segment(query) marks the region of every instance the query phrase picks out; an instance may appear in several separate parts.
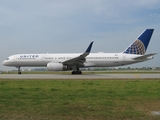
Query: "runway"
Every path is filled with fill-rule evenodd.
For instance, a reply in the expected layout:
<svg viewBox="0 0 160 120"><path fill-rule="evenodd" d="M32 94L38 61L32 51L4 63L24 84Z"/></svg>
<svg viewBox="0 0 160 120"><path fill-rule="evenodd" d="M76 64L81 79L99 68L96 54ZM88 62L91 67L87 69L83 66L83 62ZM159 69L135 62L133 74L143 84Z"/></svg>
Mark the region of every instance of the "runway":
<svg viewBox="0 0 160 120"><path fill-rule="evenodd" d="M22 75L14 74L0 74L0 79L77 79L75 80L82 79L119 79L117 78L122 79L145 79L156 78L160 78L160 74L96 74L82 75L84 74L80 75L61 75L57 74L59 75L51 74L20 74Z"/></svg>

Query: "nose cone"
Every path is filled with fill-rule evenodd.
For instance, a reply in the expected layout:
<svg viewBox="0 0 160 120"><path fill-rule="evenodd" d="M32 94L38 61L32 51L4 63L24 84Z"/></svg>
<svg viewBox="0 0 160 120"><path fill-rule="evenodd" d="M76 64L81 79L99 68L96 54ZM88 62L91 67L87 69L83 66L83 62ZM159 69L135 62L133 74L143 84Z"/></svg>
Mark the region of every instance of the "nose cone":
<svg viewBox="0 0 160 120"><path fill-rule="evenodd" d="M6 60L1 63L5 66L7 66L7 61Z"/></svg>

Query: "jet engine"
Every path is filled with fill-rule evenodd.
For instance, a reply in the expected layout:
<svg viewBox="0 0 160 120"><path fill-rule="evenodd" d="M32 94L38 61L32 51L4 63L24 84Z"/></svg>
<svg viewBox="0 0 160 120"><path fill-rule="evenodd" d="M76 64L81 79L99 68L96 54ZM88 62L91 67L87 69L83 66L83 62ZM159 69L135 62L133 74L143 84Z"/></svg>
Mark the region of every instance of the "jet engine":
<svg viewBox="0 0 160 120"><path fill-rule="evenodd" d="M51 62L47 64L47 69L50 71L63 71L67 70L67 65L63 65L62 63L57 63Z"/></svg>

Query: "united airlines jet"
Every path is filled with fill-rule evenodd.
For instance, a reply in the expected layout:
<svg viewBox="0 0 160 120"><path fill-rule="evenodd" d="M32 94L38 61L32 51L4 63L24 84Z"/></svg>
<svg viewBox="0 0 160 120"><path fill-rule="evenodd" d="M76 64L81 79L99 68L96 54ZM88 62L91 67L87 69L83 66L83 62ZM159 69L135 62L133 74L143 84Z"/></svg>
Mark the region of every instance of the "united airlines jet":
<svg viewBox="0 0 160 120"><path fill-rule="evenodd" d="M120 66L141 62L146 61L152 59L153 59L153 55L157 53L145 54L149 43L154 29L146 29L129 47L122 52L118 53L90 53L92 46L93 42L90 43L90 44L84 53L56 54L21 54L13 55L9 57L4 61L3 60L3 65L8 66L10 66L18 68L18 74L22 74L20 68L23 67L46 67L50 71L58 71L73 70L71 74L82 74L82 73L79 68L88 67L111 67Z"/></svg>

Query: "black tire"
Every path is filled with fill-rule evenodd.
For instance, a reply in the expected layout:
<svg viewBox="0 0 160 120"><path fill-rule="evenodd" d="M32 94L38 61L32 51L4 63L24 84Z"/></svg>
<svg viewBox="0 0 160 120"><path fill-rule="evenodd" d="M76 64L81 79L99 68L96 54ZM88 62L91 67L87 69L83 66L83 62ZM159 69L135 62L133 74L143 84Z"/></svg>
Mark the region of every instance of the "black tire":
<svg viewBox="0 0 160 120"><path fill-rule="evenodd" d="M82 71L72 71L72 75L77 75L82 74Z"/></svg>

